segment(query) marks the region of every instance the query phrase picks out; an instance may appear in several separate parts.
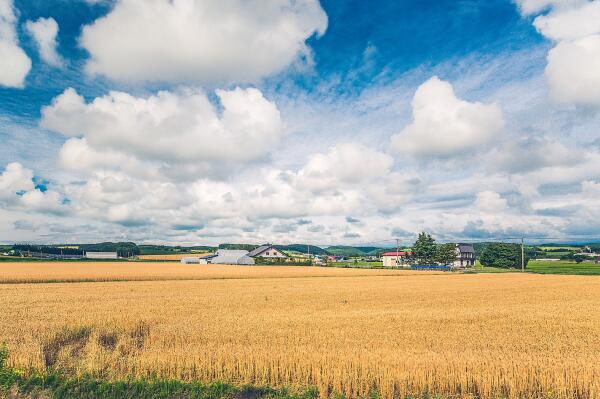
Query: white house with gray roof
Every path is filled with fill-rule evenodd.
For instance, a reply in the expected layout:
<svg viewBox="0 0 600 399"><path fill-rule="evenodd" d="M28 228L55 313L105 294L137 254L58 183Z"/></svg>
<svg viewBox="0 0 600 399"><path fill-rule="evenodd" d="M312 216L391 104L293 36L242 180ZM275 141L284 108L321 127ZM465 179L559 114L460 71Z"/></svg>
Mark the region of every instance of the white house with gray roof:
<svg viewBox="0 0 600 399"><path fill-rule="evenodd" d="M260 258L276 260L277 259L287 259L288 255L279 250L274 246L270 244L266 244L261 246L248 253L248 256L255 258L259 257Z"/></svg>
<svg viewBox="0 0 600 399"><path fill-rule="evenodd" d="M476 261L475 252L473 245L467 244L456 244L456 259L454 262L454 267L460 267L458 268L466 267L470 267L474 266Z"/></svg>

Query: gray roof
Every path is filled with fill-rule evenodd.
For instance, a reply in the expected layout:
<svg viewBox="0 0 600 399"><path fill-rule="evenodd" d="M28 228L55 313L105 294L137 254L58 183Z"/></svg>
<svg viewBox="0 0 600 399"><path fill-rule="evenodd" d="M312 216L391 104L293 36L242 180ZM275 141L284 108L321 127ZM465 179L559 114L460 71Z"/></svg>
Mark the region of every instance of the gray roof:
<svg viewBox="0 0 600 399"><path fill-rule="evenodd" d="M250 262L254 263L254 260L248 257L248 251L242 250L229 250L219 249L214 257L210 258L210 263L217 264L249 264Z"/></svg>
<svg viewBox="0 0 600 399"><path fill-rule="evenodd" d="M252 257L257 256L274 246L271 245L263 245L256 248L248 253L248 256Z"/></svg>
<svg viewBox="0 0 600 399"><path fill-rule="evenodd" d="M461 253L475 253L474 248L472 245L464 244L460 244L459 243L458 248Z"/></svg>

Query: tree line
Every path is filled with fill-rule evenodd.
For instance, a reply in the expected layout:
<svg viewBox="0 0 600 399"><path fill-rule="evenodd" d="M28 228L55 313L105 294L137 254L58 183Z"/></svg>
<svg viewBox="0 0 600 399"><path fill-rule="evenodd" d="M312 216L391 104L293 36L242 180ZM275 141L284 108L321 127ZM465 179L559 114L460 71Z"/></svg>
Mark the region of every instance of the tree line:
<svg viewBox="0 0 600 399"><path fill-rule="evenodd" d="M412 251L408 255L409 260L419 265L442 264L446 265L454 262L457 258L456 243L450 243L438 244L433 237L429 234L421 232L412 247ZM490 267L507 268L521 268L521 245L512 243L486 243L475 246L475 254L482 265ZM529 260L529 256L525 253L525 267Z"/></svg>

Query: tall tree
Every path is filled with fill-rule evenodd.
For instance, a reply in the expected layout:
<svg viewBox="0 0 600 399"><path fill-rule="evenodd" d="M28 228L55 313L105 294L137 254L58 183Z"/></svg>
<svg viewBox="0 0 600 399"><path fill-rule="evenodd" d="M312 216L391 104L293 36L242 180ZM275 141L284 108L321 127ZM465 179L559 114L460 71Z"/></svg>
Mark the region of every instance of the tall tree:
<svg viewBox="0 0 600 399"><path fill-rule="evenodd" d="M423 265L427 264L431 264L435 261L436 247L435 240L428 234L422 231L418 237L412 248L413 255L413 259L419 264Z"/></svg>
<svg viewBox="0 0 600 399"><path fill-rule="evenodd" d="M479 259L482 265L501 268L521 268L521 246L517 244L503 243L491 243L485 247ZM526 254L524 264L527 265L529 259Z"/></svg>
<svg viewBox="0 0 600 399"><path fill-rule="evenodd" d="M456 249L456 245L453 243L448 243L444 244L439 244L436 249L435 260L439 263L446 265L450 265L456 260L457 256Z"/></svg>

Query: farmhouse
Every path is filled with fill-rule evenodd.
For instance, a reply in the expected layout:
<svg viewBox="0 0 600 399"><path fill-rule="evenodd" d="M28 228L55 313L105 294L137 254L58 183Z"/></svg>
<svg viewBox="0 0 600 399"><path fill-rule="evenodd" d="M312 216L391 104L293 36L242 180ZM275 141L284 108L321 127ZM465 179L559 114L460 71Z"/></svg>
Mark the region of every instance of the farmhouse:
<svg viewBox="0 0 600 399"><path fill-rule="evenodd" d="M117 252L95 252L89 251L85 253L85 257L89 259L116 259L119 257L118 256Z"/></svg>
<svg viewBox="0 0 600 399"><path fill-rule="evenodd" d="M215 255L206 258L208 263L215 264L247 265L253 265L256 263L252 257L248 256L249 252L244 250L230 250L218 249Z"/></svg>
<svg viewBox="0 0 600 399"><path fill-rule="evenodd" d="M410 254L409 252L399 251L400 252L394 251L390 252L386 252L382 254L383 264L384 267L393 267L402 266L407 264L407 258Z"/></svg>
<svg viewBox="0 0 600 399"><path fill-rule="evenodd" d="M456 244L456 255L457 253L456 259L454 262L454 267L467 267L474 266L476 258L475 255L475 251L473 246L469 244Z"/></svg>
<svg viewBox="0 0 600 399"><path fill-rule="evenodd" d="M279 250L274 246L270 244L266 244L259 247L248 253L248 256L254 258L262 258L266 259L275 260L287 259L288 257L286 254Z"/></svg>

